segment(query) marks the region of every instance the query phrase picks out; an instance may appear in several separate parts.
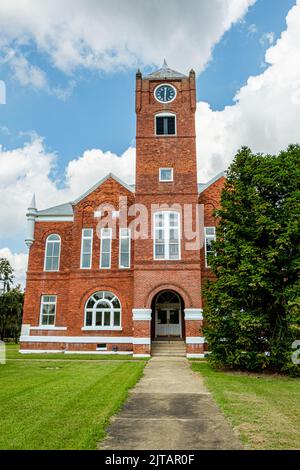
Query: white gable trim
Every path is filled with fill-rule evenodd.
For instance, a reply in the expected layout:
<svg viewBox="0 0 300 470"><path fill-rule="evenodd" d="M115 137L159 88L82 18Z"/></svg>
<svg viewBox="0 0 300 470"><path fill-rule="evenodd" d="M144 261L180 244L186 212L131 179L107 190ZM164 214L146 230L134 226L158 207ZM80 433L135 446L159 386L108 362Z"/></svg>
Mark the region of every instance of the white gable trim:
<svg viewBox="0 0 300 470"><path fill-rule="evenodd" d="M74 200L72 204L75 205L77 204L84 199L100 186L106 181L110 178L112 178L122 186L128 190L129 192L134 193L134 192L133 188L128 185L112 173L110 173L107 175L99 181L88 190L85 193L75 200Z"/></svg>
<svg viewBox="0 0 300 470"><path fill-rule="evenodd" d="M225 172L223 171L219 173L214 177L206 183L200 189L198 192L200 194L201 194L212 185L220 179L220 178L225 177Z"/></svg>

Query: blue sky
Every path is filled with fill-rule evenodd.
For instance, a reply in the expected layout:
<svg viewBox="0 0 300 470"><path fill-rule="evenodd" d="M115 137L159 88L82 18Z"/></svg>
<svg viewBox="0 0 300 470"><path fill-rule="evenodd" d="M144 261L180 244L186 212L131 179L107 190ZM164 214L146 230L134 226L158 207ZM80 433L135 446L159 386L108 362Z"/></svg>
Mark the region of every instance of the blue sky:
<svg viewBox="0 0 300 470"><path fill-rule="evenodd" d="M0 107L0 125L9 128L10 136L2 132L0 143L8 149L21 145L28 137L24 132L34 132L43 137L48 148L59 155L59 169L62 170L70 159L80 155L86 148L99 148L121 154L135 140L135 118L134 103L135 69L107 73L80 69L71 78L50 66L49 61L34 48L30 47L24 53L29 54L32 61L44 70L51 81L58 86L67 87L70 80L77 81L70 96L64 100L35 89L20 86L19 82L10 78L10 71L8 67L0 66L0 77L7 82L7 105ZM276 39L285 28L285 19L288 11L295 4L295 0L259 0L250 9L242 21L233 25L214 48L212 59L205 70L197 76L198 100L207 101L214 110L220 110L232 102L234 95L247 80L249 76L261 73L265 51L269 46L268 42L261 43L260 40L264 33L274 32ZM258 31L251 32L252 24ZM161 62L165 55L161 50ZM189 67L197 67L192 62Z"/></svg>
<svg viewBox="0 0 300 470"><path fill-rule="evenodd" d="M183 10L181 0L123 0L98 1L88 0L27 0L2 0L0 4L0 80L5 81L7 90L6 104L0 106L0 256L7 256L22 279L27 258L24 242L26 207L35 191L39 209L75 198L111 170L128 182L134 181L135 135L135 111L134 102L135 72L139 66L144 74L159 68L165 57L170 67L185 73L192 67L197 71L197 111L196 115L198 176L200 181L205 181L226 168L241 145L249 145L256 152L277 152L289 144L300 141L300 0L188 0L189 8Z"/></svg>
<svg viewBox="0 0 300 470"><path fill-rule="evenodd" d="M207 68L198 78L198 99L209 102L214 110L218 110L223 109L223 107L232 103L232 100L236 93L246 82L249 76L260 74L264 63L264 58L266 50L269 46L268 42L261 39L263 35L270 32L274 32L274 42L278 38L286 26L286 16L291 7L295 4L295 0L258 0L254 6L252 6L242 22L236 24L227 32L219 43L215 47L213 53L213 59Z"/></svg>

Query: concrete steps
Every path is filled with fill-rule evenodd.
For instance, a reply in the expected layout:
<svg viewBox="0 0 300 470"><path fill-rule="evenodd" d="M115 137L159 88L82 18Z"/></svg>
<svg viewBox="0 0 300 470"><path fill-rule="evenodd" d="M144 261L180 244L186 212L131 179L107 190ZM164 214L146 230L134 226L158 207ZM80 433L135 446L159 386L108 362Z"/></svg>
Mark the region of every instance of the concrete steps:
<svg viewBox="0 0 300 470"><path fill-rule="evenodd" d="M157 356L180 357L184 357L186 354L186 347L184 341L180 341L176 340L165 341L161 340L162 341L153 341L151 344L151 356Z"/></svg>

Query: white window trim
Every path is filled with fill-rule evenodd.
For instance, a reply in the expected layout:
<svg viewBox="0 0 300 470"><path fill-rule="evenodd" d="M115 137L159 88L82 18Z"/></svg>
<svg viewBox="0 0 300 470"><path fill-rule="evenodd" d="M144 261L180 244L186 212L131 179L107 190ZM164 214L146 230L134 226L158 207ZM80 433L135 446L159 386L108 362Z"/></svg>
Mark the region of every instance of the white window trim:
<svg viewBox="0 0 300 470"><path fill-rule="evenodd" d="M154 122L155 136L160 137L173 137L177 136L177 118L176 113L170 112L159 112L154 115ZM169 116L175 117L175 133L173 134L159 134L158 136L157 132L156 119L158 117L168 117Z"/></svg>
<svg viewBox="0 0 300 470"><path fill-rule="evenodd" d="M105 299L105 296L103 297L95 303L92 309L87 309L87 305L89 301L93 296L93 294L88 298L85 304L84 311L84 325L81 329L82 331L105 330L111 330L122 331L122 307L121 303L119 299L112 291L111 293L115 296L113 297L118 299L121 308L114 308L111 300ZM110 311L110 325L96 325L96 316L97 304L102 301L100 300L104 300L110 304L111 304L111 308L101 308L102 311ZM117 311L120 313L120 325L118 326L113 325L114 319L114 312ZM86 324L86 319L88 311L92 311L92 325L88 326ZM108 291L101 291L104 292L110 292Z"/></svg>
<svg viewBox="0 0 300 470"><path fill-rule="evenodd" d="M216 239L216 227L212 226L208 226L210 227L204 227L204 239L205 257L205 266L206 268L210 268L210 267L207 262L207 251L206 240L209 239L213 240L214 242ZM206 233L206 229L211 229L213 228L214 230L214 235L207 235Z"/></svg>
<svg viewBox="0 0 300 470"><path fill-rule="evenodd" d="M93 229L89 228L83 228L82 230L81 245L80 264L80 269L91 269L92 265L93 244ZM84 239L90 239L91 241L91 245L90 262L90 266L88 267L84 267L82 266L83 258L83 243ZM91 230L91 237L83 236L84 230Z"/></svg>
<svg viewBox="0 0 300 470"><path fill-rule="evenodd" d="M57 305L57 295L51 294L43 294L41 295L40 308L40 313L39 326L43 328L44 329L54 329L56 321ZM44 303L49 304L54 304L55 306L54 320L54 324L52 325L44 325L42 324L43 308ZM44 297L55 297L55 302L47 302L47 303L43 301Z"/></svg>
<svg viewBox="0 0 300 470"><path fill-rule="evenodd" d="M52 234L49 234L46 240L45 246L44 261L44 271L47 272L58 272L60 269L60 265L61 247L61 238L59 234L55 233L50 233ZM50 243L59 243L59 247L58 264L58 269L52 269L50 270L46 269L47 251L48 240L51 235L55 235L59 237L59 241L50 241Z"/></svg>
<svg viewBox="0 0 300 470"><path fill-rule="evenodd" d="M181 260L181 220L180 213L179 211L171 210L164 210L160 211L157 211L153 213L153 259L156 261L166 261L177 262ZM156 233L155 216L160 213L169 214L174 213L178 214L178 227L170 227L172 228L177 228L178 230L179 243L178 244L178 258L174 259L175 258L170 258L169 256L164 258L156 258L155 253L155 242L156 240L155 235ZM167 247L167 253L169 249L168 241L169 239L169 232L170 228L169 225L168 227L164 227L164 233L165 247ZM158 228L156 229L163 228L161 227L156 227ZM167 238L166 236L167 233Z"/></svg>
<svg viewBox="0 0 300 470"><path fill-rule="evenodd" d="M119 231L119 268L122 269L130 269L131 267L131 230L127 228L123 228L121 227ZM129 266L122 266L121 263L121 240L123 239L129 239ZM126 237L122 235L122 230L125 229L128 231L128 235Z"/></svg>
<svg viewBox="0 0 300 470"><path fill-rule="evenodd" d="M159 168L159 182L167 183L172 182L173 182L174 174L173 168L167 167L162 167L164 168ZM171 179L165 180L167 179L162 179L161 174L163 170L171 170Z"/></svg>
<svg viewBox="0 0 300 470"><path fill-rule="evenodd" d="M120 326L85 326L80 329L83 331L98 331L102 330L117 331L121 331L124 329Z"/></svg>
<svg viewBox="0 0 300 470"><path fill-rule="evenodd" d="M102 228L101 230L101 234L100 253L100 269L111 269L111 258L112 252L111 254L112 248L112 228ZM109 239L110 241L110 246L109 244L110 249L109 254L109 266L107 267L103 267L102 264L102 254L103 240L105 239ZM104 229L105 230L109 230L109 236L103 236Z"/></svg>
<svg viewBox="0 0 300 470"><path fill-rule="evenodd" d="M96 316L97 310L96 305L98 304L95 304L95 306L92 310L90 309L85 308L85 323L83 328L86 329L93 329L101 330L122 329L121 326L121 307L120 309L116 309L112 307L110 308L101 308L101 311L105 313L109 312L110 324L111 325L96 325ZM114 319L114 313L119 311L120 315L120 326L117 326L113 325ZM89 312L92 311L92 325L88 326L86 324L86 317L88 312Z"/></svg>

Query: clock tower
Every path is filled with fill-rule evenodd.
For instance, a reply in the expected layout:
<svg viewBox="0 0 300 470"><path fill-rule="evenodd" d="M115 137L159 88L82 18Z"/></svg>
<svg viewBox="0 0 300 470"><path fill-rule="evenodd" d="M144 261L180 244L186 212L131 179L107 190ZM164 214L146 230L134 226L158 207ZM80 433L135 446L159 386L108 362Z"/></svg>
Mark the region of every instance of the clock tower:
<svg viewBox="0 0 300 470"><path fill-rule="evenodd" d="M188 76L173 70L164 62L161 69L143 77L139 70L136 75L136 177L135 200L138 208L146 214L148 235L134 240L134 285L133 308L134 336L138 348L142 337L155 339L166 334L175 337L182 338L186 335L196 342L186 350L202 354L202 345L199 331L201 326L201 277L200 246L195 243L192 247L191 240L199 235L198 199L195 123L196 100L195 73L192 69ZM162 307L162 298L166 303Z"/></svg>
<svg viewBox="0 0 300 470"><path fill-rule="evenodd" d="M197 193L197 176L196 153L195 126L196 95L195 84L195 73L192 69L188 76L170 69L164 60L162 68L155 72L143 77L139 70L136 76L136 113L137 117L136 140L136 194L172 194L172 195Z"/></svg>

